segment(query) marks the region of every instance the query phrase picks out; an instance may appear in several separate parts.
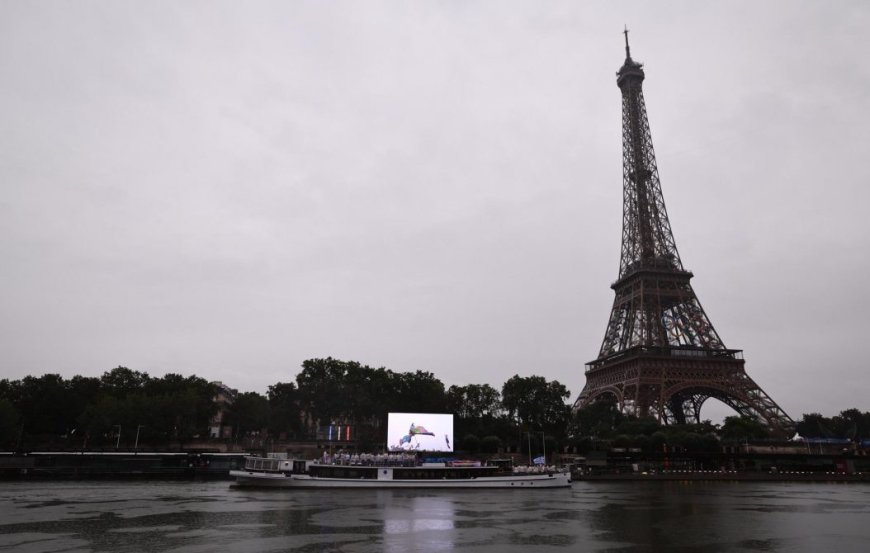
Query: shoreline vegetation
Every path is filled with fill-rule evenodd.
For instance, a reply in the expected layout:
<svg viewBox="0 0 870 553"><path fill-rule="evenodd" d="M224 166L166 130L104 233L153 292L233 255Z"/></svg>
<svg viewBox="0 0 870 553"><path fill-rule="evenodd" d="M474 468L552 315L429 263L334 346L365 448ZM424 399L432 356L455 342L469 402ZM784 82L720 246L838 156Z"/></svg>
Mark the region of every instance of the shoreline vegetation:
<svg viewBox="0 0 870 553"><path fill-rule="evenodd" d="M9 452L0 462L28 452L134 452L139 463L146 452L282 453L315 458L325 450L376 453L385 449L388 412L453 413L456 456L467 458L508 457L524 463L543 456L547 464L569 465L582 463L587 473L619 475L638 473L646 477L679 470L722 469L739 473L768 474L774 468L783 473L868 473L870 414L853 408L829 418L817 413L804 414L795 424L796 436L773 436L758 420L745 416L726 417L723 423L664 425L652 418L623 414L610 397L573 412L568 387L540 376L512 376L498 389L486 383L447 387L429 371L402 372L329 358L305 360L293 380L270 385L266 394L239 392L222 383L171 373L158 378L121 366L96 377L46 375L15 380L0 379L0 451Z"/></svg>

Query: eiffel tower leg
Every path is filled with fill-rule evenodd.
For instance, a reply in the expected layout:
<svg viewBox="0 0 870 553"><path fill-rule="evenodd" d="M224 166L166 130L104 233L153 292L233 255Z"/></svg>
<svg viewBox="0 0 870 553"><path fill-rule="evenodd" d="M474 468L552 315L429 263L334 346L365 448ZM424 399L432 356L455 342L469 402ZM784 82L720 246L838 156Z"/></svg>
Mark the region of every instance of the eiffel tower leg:
<svg viewBox="0 0 870 553"><path fill-rule="evenodd" d="M701 424L701 408L703 404L710 396L700 394L696 394L693 398L692 404L693 418L695 424Z"/></svg>
<svg viewBox="0 0 870 553"><path fill-rule="evenodd" d="M664 393L674 420L699 423L701 419L701 407L708 398L715 398L732 408L740 415L751 417L765 426L773 433L785 437L794 431L794 423L788 416L745 372L742 360L728 363L714 362L710 360L700 359L688 362L682 366L674 365L669 379L671 386Z"/></svg>
<svg viewBox="0 0 870 553"><path fill-rule="evenodd" d="M687 405L683 397L679 395L674 395L666 400L666 424L686 424L687 420L686 415L686 409Z"/></svg>
<svg viewBox="0 0 870 553"><path fill-rule="evenodd" d="M666 419L666 424L700 424L701 420L700 412L703 404L710 397L710 394L701 392L695 392L693 393L679 393L671 395L667 400Z"/></svg>
<svg viewBox="0 0 870 553"><path fill-rule="evenodd" d="M734 381L734 392L732 399L738 412L751 417L766 425L773 432L785 435L794 433L795 423L749 376L745 372L741 372Z"/></svg>

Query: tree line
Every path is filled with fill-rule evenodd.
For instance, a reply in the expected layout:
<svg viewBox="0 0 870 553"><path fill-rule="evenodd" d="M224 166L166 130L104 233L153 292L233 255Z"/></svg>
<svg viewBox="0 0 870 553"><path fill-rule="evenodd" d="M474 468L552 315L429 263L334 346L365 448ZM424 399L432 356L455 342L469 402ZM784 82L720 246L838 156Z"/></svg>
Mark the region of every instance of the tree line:
<svg viewBox="0 0 870 553"><path fill-rule="evenodd" d="M571 424L572 442L576 451L583 452L598 449L621 448L635 448L654 456L667 450L697 453L717 451L723 443L755 442L773 440L773 436L765 426L754 418L736 415L725 417L721 425L705 421L699 424L663 425L652 417L636 417L621 413L614 398L606 396L573 414ZM825 417L818 413L805 414L796 422L795 431L800 438L811 440L846 440L861 442L870 438L870 412L862 412L852 407L833 417Z"/></svg>
<svg viewBox="0 0 870 553"><path fill-rule="evenodd" d="M161 378L152 378L148 374L119 367L104 373L100 378L77 376L67 380L56 374L46 374L40 377L28 376L19 380L0 379L0 446L6 449L18 449L73 446L85 448L112 445L133 445L134 435L143 443L164 447L183 445L205 429L215 410L214 393L215 387L204 379L194 376L185 377L177 374L168 374Z"/></svg>
<svg viewBox="0 0 870 553"><path fill-rule="evenodd" d="M229 406L217 403L218 386L200 377L169 374L159 378L121 366L108 371L100 377L75 376L68 380L56 374L0 381L0 449L148 447L174 448L208 436L209 427L219 410L235 441L252 434L269 439L312 440L325 424L351 425L359 448L374 451L385 445L387 413L392 412L453 413L455 446L468 452L528 451L569 451L578 453L614 447L632 447L656 452L665 444L691 451L715 450L721 442L770 439L766 428L750 417L728 416L720 426L709 423L663 426L653 418L638 418L621 413L615 402L605 398L573 413L567 401L571 393L562 383L539 376L522 377L515 375L496 388L486 383L447 387L429 371L400 372L329 358L305 360L294 380L270 385L266 393L248 392L238 393ZM848 408L832 418L808 413L797 422L797 433L806 438L846 438L855 440L870 439L870 413Z"/></svg>
<svg viewBox="0 0 870 553"><path fill-rule="evenodd" d="M224 425L231 427L233 440L253 433L275 439L308 440L316 438L318 428L332 424L353 425L359 447L375 449L385 446L387 413L392 412L453 413L457 446L471 451L496 450L510 444L516 447L535 436L535 444L542 443L545 436L552 448L566 439L570 416L569 391L563 384L539 376L521 377L515 374L498 390L487 383L447 387L429 371L399 372L331 358L305 360L294 381L276 383L268 387L267 393L245 392L237 394L230 405L220 406L216 400L219 388L200 377L169 374L159 378L121 366L96 377L75 376L68 380L54 373L14 380L0 379L0 447L7 449L35 449L41 447L93 448L122 447L180 447L194 439L207 437L209 424L222 408Z"/></svg>

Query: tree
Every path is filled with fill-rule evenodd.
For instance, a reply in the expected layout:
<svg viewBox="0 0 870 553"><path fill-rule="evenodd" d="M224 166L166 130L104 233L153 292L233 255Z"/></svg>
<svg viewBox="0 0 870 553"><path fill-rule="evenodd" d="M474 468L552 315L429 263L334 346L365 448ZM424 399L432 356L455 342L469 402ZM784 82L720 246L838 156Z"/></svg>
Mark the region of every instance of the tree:
<svg viewBox="0 0 870 553"><path fill-rule="evenodd" d="M621 428L626 421L626 416L620 411L615 397L606 393L597 399L574 413L572 421L572 434L579 436L587 436L595 438L610 438L616 434L618 427L620 432L629 434L631 429Z"/></svg>
<svg viewBox="0 0 870 553"><path fill-rule="evenodd" d="M796 426L797 434L807 438L846 438L854 440L870 437L870 412L862 412L854 408L841 411L839 415L829 418L817 413L804 414Z"/></svg>
<svg viewBox="0 0 870 553"><path fill-rule="evenodd" d="M21 415L24 426L24 432L30 435L42 435L46 437L58 437L75 427L75 420L77 415L75 403L68 390L66 382L59 374L46 374L40 377L27 376L13 386L17 398L13 403Z"/></svg>
<svg viewBox="0 0 870 553"><path fill-rule="evenodd" d="M301 414L299 406L298 392L294 383L279 383L269 386L267 394L271 415L269 426L270 430L277 434L285 433L291 437L297 436L301 430Z"/></svg>
<svg viewBox="0 0 870 553"><path fill-rule="evenodd" d="M146 373L138 372L122 366L120 366L109 371L105 372L101 378L101 383L106 392L115 397L122 398L141 391L151 378Z"/></svg>
<svg viewBox="0 0 870 553"><path fill-rule="evenodd" d="M557 381L548 382L542 376L522 377L515 375L504 384L502 390L502 405L507 412L508 417L514 420L522 426L532 429L545 430L555 434L564 435L571 408L564 402L571 395L566 387Z"/></svg>
<svg viewBox="0 0 870 553"><path fill-rule="evenodd" d="M480 446L480 440L478 436L474 434L467 434L463 436L462 443L462 449L469 453L475 453L479 450Z"/></svg>
<svg viewBox="0 0 870 553"><path fill-rule="evenodd" d="M731 416L725 417L723 424L720 430L720 435L723 439L736 441L743 440L747 440L766 439L770 437L770 431L760 422L753 417L745 416Z"/></svg>
<svg viewBox="0 0 870 553"><path fill-rule="evenodd" d="M488 384L479 385L472 384L464 386L453 385L448 389L446 397L448 409L460 418L475 420L487 418L493 418L499 414L501 407L500 392Z"/></svg>
<svg viewBox="0 0 870 553"><path fill-rule="evenodd" d="M0 398L0 447L8 451L16 448L21 429L20 424L20 415L12 402L4 398Z"/></svg>
<svg viewBox="0 0 870 553"><path fill-rule="evenodd" d="M217 411L217 405L215 401L216 387L204 379L192 375L187 377L172 372L158 379L153 379L145 375L141 382L141 392L128 395L125 400L128 406L134 408L135 413L127 423L131 428L144 424L147 437L161 437L169 443L177 441L181 444L205 433L211 419Z"/></svg>
<svg viewBox="0 0 870 553"><path fill-rule="evenodd" d="M335 420L352 418L353 407L351 394L347 391L346 378L349 369L356 369L359 364L354 362L346 362L330 358L323 359L312 359L302 362L303 370L296 376L296 383L301 406L303 410L312 416L314 420L322 424Z"/></svg>
<svg viewBox="0 0 870 553"><path fill-rule="evenodd" d="M833 432L826 426L830 426L830 421L818 413L803 414L801 420L796 423L796 430L799 435L806 438L833 437Z"/></svg>
<svg viewBox="0 0 870 553"><path fill-rule="evenodd" d="M854 408L843 410L839 415L832 418L831 423L839 437L848 438L852 440L856 440L870 436L870 413L862 412Z"/></svg>
<svg viewBox="0 0 870 553"><path fill-rule="evenodd" d="M103 446L109 444L114 445L118 441L111 440L110 436L122 429L127 423L127 415L125 411L125 401L109 395L102 395L88 404L76 420L77 429L82 438L82 447ZM159 413L169 413L161 405L150 405Z"/></svg>
<svg viewBox="0 0 870 553"><path fill-rule="evenodd" d="M99 398L103 392L103 386L100 378L77 375L67 382L66 386L70 399L70 416L72 420L77 420L81 414L89 404Z"/></svg>
<svg viewBox="0 0 870 553"><path fill-rule="evenodd" d="M487 435L482 438L480 444L481 449L483 452L492 454L494 453L498 453L500 448L502 444L502 440L498 436L492 435Z"/></svg>
<svg viewBox="0 0 870 553"><path fill-rule="evenodd" d="M419 370L415 372L398 373L397 378L396 393L389 403L390 411L399 412L417 412L438 413L446 411L447 405L444 384L431 373Z"/></svg>
<svg viewBox="0 0 870 553"><path fill-rule="evenodd" d="M622 433L632 435L642 435L649 436L663 427L658 420L651 416L637 417L630 415L624 415L620 414L623 421L618 423L615 429L616 433ZM615 400L612 407L615 409Z"/></svg>
<svg viewBox="0 0 870 553"><path fill-rule="evenodd" d="M245 392L237 395L228 411L229 420L235 424L237 436L243 435L248 432L259 432L268 429L272 414L269 401L267 398L255 392Z"/></svg>

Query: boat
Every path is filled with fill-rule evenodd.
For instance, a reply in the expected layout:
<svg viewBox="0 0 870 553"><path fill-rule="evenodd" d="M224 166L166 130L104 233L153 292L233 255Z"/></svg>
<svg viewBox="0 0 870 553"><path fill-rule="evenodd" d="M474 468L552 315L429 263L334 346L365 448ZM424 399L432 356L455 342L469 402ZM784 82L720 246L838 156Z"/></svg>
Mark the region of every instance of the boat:
<svg viewBox="0 0 870 553"><path fill-rule="evenodd" d="M311 460L283 459L267 457L247 457L244 469L230 471L230 476L235 478L234 486L273 488L408 488L417 489L492 488L562 488L571 486L571 473L547 466L513 467L509 460L482 463L478 461L446 461L426 462L411 455L356 456L352 458Z"/></svg>

